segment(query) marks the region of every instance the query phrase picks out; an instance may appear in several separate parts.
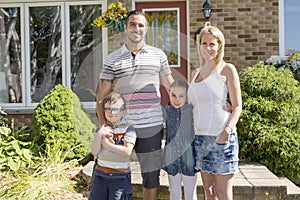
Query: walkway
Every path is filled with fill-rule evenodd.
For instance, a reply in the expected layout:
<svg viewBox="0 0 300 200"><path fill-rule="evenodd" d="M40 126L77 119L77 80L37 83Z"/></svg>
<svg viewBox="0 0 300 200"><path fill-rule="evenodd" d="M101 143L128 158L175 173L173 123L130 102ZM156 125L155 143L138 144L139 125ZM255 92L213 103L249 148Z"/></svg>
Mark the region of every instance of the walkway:
<svg viewBox="0 0 300 200"><path fill-rule="evenodd" d="M250 163L240 162L239 167L240 172L235 175L234 184L234 200L292 200L300 200L300 188L295 185L290 181L286 178L279 178L269 171L265 166L255 163ZM132 173L132 183L134 190L134 200L142 200L142 185L141 187L142 180L140 174L140 168L138 162L134 161L131 165ZM159 199L164 200L169 198L168 183L167 174L161 169L161 183ZM92 169L94 162L90 162L82 170L84 179L88 184L91 179ZM199 174L197 191L199 200L204 200L203 188L200 175Z"/></svg>

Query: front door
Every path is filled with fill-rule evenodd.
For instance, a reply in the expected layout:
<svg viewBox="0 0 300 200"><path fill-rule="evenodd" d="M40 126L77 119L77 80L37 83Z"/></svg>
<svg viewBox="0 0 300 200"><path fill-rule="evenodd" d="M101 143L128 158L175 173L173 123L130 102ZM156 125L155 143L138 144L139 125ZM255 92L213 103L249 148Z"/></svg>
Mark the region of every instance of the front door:
<svg viewBox="0 0 300 200"><path fill-rule="evenodd" d="M152 2L135 2L135 9L139 10L143 10L146 16L148 23L149 28L147 33L146 40L147 44L157 47L163 50L166 54L175 79L183 79L187 80L188 75L187 52L187 46L188 42L187 37L187 26L186 5L186 1L160 2ZM165 92L162 92L162 105L168 102Z"/></svg>

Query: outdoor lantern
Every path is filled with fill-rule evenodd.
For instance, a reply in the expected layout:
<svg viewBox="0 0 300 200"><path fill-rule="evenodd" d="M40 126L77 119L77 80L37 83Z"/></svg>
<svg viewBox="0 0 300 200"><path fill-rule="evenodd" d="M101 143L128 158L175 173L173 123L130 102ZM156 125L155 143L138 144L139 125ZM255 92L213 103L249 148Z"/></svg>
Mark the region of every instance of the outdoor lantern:
<svg viewBox="0 0 300 200"><path fill-rule="evenodd" d="M203 5L202 12L203 10L204 17L208 20L210 18L211 14L211 6L209 2L207 1L209 0L206 0Z"/></svg>

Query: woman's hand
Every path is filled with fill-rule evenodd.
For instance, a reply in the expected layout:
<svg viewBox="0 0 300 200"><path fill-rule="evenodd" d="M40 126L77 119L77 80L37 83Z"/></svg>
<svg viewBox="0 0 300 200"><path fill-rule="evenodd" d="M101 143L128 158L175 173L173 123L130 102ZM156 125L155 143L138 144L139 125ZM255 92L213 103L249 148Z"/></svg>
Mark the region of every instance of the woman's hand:
<svg viewBox="0 0 300 200"><path fill-rule="evenodd" d="M221 133L217 136L215 142L216 140L216 143L220 144L224 144L229 142L231 131L227 126Z"/></svg>

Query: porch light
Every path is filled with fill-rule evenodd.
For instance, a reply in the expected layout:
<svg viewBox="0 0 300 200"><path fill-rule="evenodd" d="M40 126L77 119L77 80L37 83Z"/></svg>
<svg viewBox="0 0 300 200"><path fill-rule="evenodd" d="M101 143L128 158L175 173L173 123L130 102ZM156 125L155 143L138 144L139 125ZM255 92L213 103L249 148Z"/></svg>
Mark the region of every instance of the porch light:
<svg viewBox="0 0 300 200"><path fill-rule="evenodd" d="M203 5L203 8L202 9L204 17L205 17L208 21L211 15L211 6L209 2L207 1L209 0L206 0Z"/></svg>

